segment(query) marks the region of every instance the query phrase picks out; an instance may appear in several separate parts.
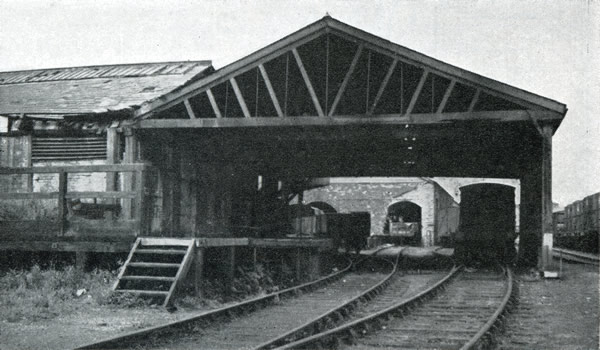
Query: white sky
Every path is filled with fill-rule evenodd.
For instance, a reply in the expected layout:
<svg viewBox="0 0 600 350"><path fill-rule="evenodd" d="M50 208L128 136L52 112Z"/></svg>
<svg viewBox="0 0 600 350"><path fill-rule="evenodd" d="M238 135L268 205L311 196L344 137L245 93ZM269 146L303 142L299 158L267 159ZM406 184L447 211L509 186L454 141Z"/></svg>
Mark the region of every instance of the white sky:
<svg viewBox="0 0 600 350"><path fill-rule="evenodd" d="M564 205L600 190L600 2L580 0L531 1L446 1L306 0L286 1L282 0L128 1L34 1L0 0L0 71L102 64L211 59L217 69L269 44L323 17L326 12L337 19L394 42L460 67L567 104L570 111L553 139L553 184L554 200Z"/></svg>

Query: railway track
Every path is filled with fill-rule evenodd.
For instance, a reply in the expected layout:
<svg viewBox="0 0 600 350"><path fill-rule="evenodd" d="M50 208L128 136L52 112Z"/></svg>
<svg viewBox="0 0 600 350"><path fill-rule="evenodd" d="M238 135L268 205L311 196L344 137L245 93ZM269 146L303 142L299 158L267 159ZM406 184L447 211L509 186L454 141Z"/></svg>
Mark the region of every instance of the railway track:
<svg viewBox="0 0 600 350"><path fill-rule="evenodd" d="M180 321L131 333L84 346L78 349L166 348L173 349L185 348L236 349L273 347L276 342L282 339L292 340L321 331L334 324L336 319L356 308L358 304L367 302L381 292L390 282L396 270L396 265L388 260L379 258L368 258L355 264L351 272L349 266L341 271L314 282L244 302L225 308L215 310Z"/></svg>
<svg viewBox="0 0 600 350"><path fill-rule="evenodd" d="M558 248L553 248L553 257L557 259L561 258L567 260L581 263L599 265L600 263L600 257L597 255L571 250Z"/></svg>
<svg viewBox="0 0 600 350"><path fill-rule="evenodd" d="M500 271L459 272L460 269L453 269L451 273L426 290L408 299L349 322L338 327L283 346L278 349L342 349L474 349L485 348L494 343L496 331L502 328L506 312L515 302L517 292L513 283L512 271L506 270Z"/></svg>

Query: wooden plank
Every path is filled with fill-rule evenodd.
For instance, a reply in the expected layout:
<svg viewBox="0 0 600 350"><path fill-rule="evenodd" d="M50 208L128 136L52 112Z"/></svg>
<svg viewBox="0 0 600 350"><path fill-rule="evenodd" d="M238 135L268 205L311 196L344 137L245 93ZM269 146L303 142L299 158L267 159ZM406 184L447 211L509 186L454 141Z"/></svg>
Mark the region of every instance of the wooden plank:
<svg viewBox="0 0 600 350"><path fill-rule="evenodd" d="M246 246L250 243L248 238L205 238L196 238L196 247L216 247L237 246Z"/></svg>
<svg viewBox="0 0 600 350"><path fill-rule="evenodd" d="M189 239L166 238L157 238L143 237L145 238L141 238L141 244L144 246L187 246L189 243Z"/></svg>
<svg viewBox="0 0 600 350"><path fill-rule="evenodd" d="M429 73L430 72L426 69L425 69L421 77L409 104L406 111L406 116L410 116L412 112L424 85L426 80Z"/></svg>
<svg viewBox="0 0 600 350"><path fill-rule="evenodd" d="M61 171L59 174L58 200L58 211L59 231L58 235L61 236L65 234L67 221L66 220L67 210L66 203L67 179L67 173Z"/></svg>
<svg viewBox="0 0 600 350"><path fill-rule="evenodd" d="M105 131L107 132L106 149L106 164L115 164L120 162L120 147L119 136L116 128L109 128ZM117 173L106 173L106 182L105 191L110 192L117 190ZM109 211L108 215L110 220L114 218L114 213ZM107 203L114 204L115 200L111 200Z"/></svg>
<svg viewBox="0 0 600 350"><path fill-rule="evenodd" d="M168 263L148 262L131 262L126 266L133 267L154 268L179 268L181 264L177 263Z"/></svg>
<svg viewBox="0 0 600 350"><path fill-rule="evenodd" d="M328 115L333 116L346 88L358 62L360 56L362 52L364 45L361 43L358 47L356 52L354 56L348 71L345 76L333 102L330 110Z"/></svg>
<svg viewBox="0 0 600 350"><path fill-rule="evenodd" d="M250 238L250 247L262 247L279 248L302 247L325 247L329 248L333 246L333 239L315 239L303 238L299 239L289 238L284 239L282 238L274 239L276 238Z"/></svg>
<svg viewBox="0 0 600 350"><path fill-rule="evenodd" d="M109 199L115 199L132 198L136 197L137 193L133 191L107 191L103 192L68 192L64 197L68 199L81 198L88 198Z"/></svg>
<svg viewBox="0 0 600 350"><path fill-rule="evenodd" d="M57 166L40 166L25 168L26 167L20 168L0 167L0 174L32 174L55 173L65 172L68 173L83 173L106 172L132 172L146 169L149 165L142 163L137 164L124 164L90 165ZM202 120L201 118L196 120Z"/></svg>
<svg viewBox="0 0 600 350"><path fill-rule="evenodd" d="M477 103L478 102L481 91L481 89L477 89L474 95L468 108L468 112L473 112L474 110L474 108Z"/></svg>
<svg viewBox="0 0 600 350"><path fill-rule="evenodd" d="M2 240L0 243L0 251L12 250L19 251L45 251L68 252L75 252L79 251L94 252L121 253L130 251L131 246L131 242L107 242L85 241L78 242L62 241L54 241L50 240L46 241L33 241L29 240L11 241Z"/></svg>
<svg viewBox="0 0 600 350"><path fill-rule="evenodd" d="M456 82L456 80L452 80L446 90L442 100L439 105L436 113L438 114L442 114L443 111L451 94Z"/></svg>
<svg viewBox="0 0 600 350"><path fill-rule="evenodd" d="M179 128L218 128L241 127L274 126L272 127L289 126L365 125L404 125L437 124L455 121L474 121L483 120L501 122L511 122L530 121L526 111L481 111L471 113L463 112L438 114L434 113L419 114L419 118L412 120L407 115L396 114L376 115L368 117L348 116L335 116L324 118L313 116L278 118L266 117L240 118L204 119L200 118L195 120L183 119L153 120L140 121L139 128L144 129ZM528 111L540 121L549 121L556 120L552 112L538 111Z"/></svg>
<svg viewBox="0 0 600 350"><path fill-rule="evenodd" d="M189 101L190 100L186 98L185 100L184 98L184 105L188 114L188 115L190 118L191 119L195 119L197 118L195 114Z"/></svg>
<svg viewBox="0 0 600 350"><path fill-rule="evenodd" d="M145 214L144 208L145 204L146 206L144 193L145 193L145 171L138 171L136 184L137 184L135 199L135 212L132 216L133 219L139 221L136 229L137 236L147 234L145 227L146 228L151 219L150 217L145 217L144 212Z"/></svg>
<svg viewBox="0 0 600 350"><path fill-rule="evenodd" d="M244 99L240 89L235 79L236 78L231 76L230 81L239 104L243 112L245 118L250 118L251 116Z"/></svg>
<svg viewBox="0 0 600 350"><path fill-rule="evenodd" d="M299 54L295 47L292 51L306 86L308 90L316 110L319 116L324 116L322 108L319 101L306 70Z"/></svg>
<svg viewBox="0 0 600 350"><path fill-rule="evenodd" d="M33 154L32 149L32 138L31 134L30 134L25 137L25 150L24 150L26 161L27 162L26 167L32 167L32 159ZM26 188L27 192L33 192L33 174L28 174L27 179Z"/></svg>
<svg viewBox="0 0 600 350"><path fill-rule="evenodd" d="M175 277L155 276L146 276L128 275L130 276L125 276L121 277L121 280L127 280L146 281L164 281L171 282L175 281Z"/></svg>
<svg viewBox="0 0 600 350"><path fill-rule="evenodd" d="M116 289L118 290L114 290L114 292L121 293L129 293L138 295L149 296L163 296L163 297L168 295L168 291L161 291L141 290L120 289Z"/></svg>
<svg viewBox="0 0 600 350"><path fill-rule="evenodd" d="M20 200L43 199L58 199L58 192L30 192L28 193L0 193L0 199L5 200L9 199L14 200Z"/></svg>
<svg viewBox="0 0 600 350"><path fill-rule="evenodd" d="M168 249L139 249L134 253L139 254L149 254L168 255L185 255L186 252L184 250Z"/></svg>
<svg viewBox="0 0 600 350"><path fill-rule="evenodd" d="M265 68L264 68L263 64L259 64L258 66L266 86L271 99L278 116L283 118L283 113L275 92L272 86L272 85Z"/></svg>
<svg viewBox="0 0 600 350"><path fill-rule="evenodd" d="M368 113L372 115L374 112L376 108L378 103L382 96L396 67L398 62L398 58L395 58L389 68L383 80L377 93L373 103Z"/></svg>
<svg viewBox="0 0 600 350"><path fill-rule="evenodd" d="M206 93L208 97L209 101L214 112L216 118L222 118L222 115L219 108L215 98L210 88L206 90Z"/></svg>

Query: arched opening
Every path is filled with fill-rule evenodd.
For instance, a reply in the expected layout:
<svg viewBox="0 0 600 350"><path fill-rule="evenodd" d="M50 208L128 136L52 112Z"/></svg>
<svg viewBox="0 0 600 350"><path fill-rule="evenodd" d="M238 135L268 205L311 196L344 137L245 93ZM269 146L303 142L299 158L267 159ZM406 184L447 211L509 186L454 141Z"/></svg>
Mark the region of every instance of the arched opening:
<svg viewBox="0 0 600 350"><path fill-rule="evenodd" d="M337 211L334 207L329 204L325 202L320 201L316 201L308 204L311 208L319 209L320 210L324 213L329 214L333 213L337 213Z"/></svg>
<svg viewBox="0 0 600 350"><path fill-rule="evenodd" d="M384 228L384 234L388 234L392 237L394 237L394 243L413 245L421 245L422 209L419 205L408 201L403 201L392 204L388 207L386 221Z"/></svg>

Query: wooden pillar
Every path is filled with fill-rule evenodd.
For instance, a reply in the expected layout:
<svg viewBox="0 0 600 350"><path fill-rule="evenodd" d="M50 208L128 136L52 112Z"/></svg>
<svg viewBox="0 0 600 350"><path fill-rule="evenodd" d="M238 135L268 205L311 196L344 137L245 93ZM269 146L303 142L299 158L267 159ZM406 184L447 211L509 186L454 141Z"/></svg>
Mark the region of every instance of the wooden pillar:
<svg viewBox="0 0 600 350"><path fill-rule="evenodd" d="M542 192L541 204L542 208L541 222L543 237L542 243L541 268L545 271L550 270L552 263L552 237L553 231L552 212L553 208L552 199L552 140L553 128L548 125L542 127L542 180L541 178Z"/></svg>
<svg viewBox="0 0 600 350"><path fill-rule="evenodd" d="M542 243L542 155L542 149L541 138L537 137L533 141L526 158L522 160L523 164L522 168L523 174L520 179L521 183L520 224L519 265L525 267L534 267L538 264Z"/></svg>
<svg viewBox="0 0 600 350"><path fill-rule="evenodd" d="M205 249L207 248L202 247L198 247L195 254L194 261L194 287L195 293L197 297L203 297L203 289L202 291L203 277L204 265Z"/></svg>
<svg viewBox="0 0 600 350"><path fill-rule="evenodd" d="M253 268L256 272L257 266L257 247L253 247L252 250L253 248Z"/></svg>
<svg viewBox="0 0 600 350"><path fill-rule="evenodd" d="M24 153L25 159L26 164L24 165L27 167L32 167L32 135L30 134L25 137L24 143L25 141L25 149ZM31 174L27 174L26 177L26 188L27 192L33 192L33 173Z"/></svg>
<svg viewBox="0 0 600 350"><path fill-rule="evenodd" d="M106 164L114 164L118 163L119 159L119 139L118 134L116 128L107 128L107 153ZM106 191L116 191L117 187L116 183L117 181L117 173L113 172L107 172L106 175ZM112 211L108 211L108 218L112 220L114 216ZM114 204L115 200L111 199L106 201L110 204Z"/></svg>
<svg viewBox="0 0 600 350"><path fill-rule="evenodd" d="M302 274L301 276L302 266L302 250L301 248L297 248L296 251L296 260L295 264L296 280L298 284L301 280Z"/></svg>
<svg viewBox="0 0 600 350"><path fill-rule="evenodd" d="M310 280L314 280L320 277L320 260L319 253L318 249L308 249L308 267L307 269L308 273L308 277Z"/></svg>
<svg viewBox="0 0 600 350"><path fill-rule="evenodd" d="M137 139L131 130L125 130L125 146L124 163L131 164L137 162L138 146ZM125 199L122 204L123 210L123 214L125 218L132 219L135 209L133 203L135 202L131 199ZM125 173L123 181L124 185L124 191L132 191L135 187L136 184L134 183L136 178L132 173Z"/></svg>
<svg viewBox="0 0 600 350"><path fill-rule="evenodd" d="M67 222L66 218L67 212L66 194L67 190L67 173L61 171L59 174L58 199L58 211L59 231L58 235L62 236L66 233L67 227Z"/></svg>

